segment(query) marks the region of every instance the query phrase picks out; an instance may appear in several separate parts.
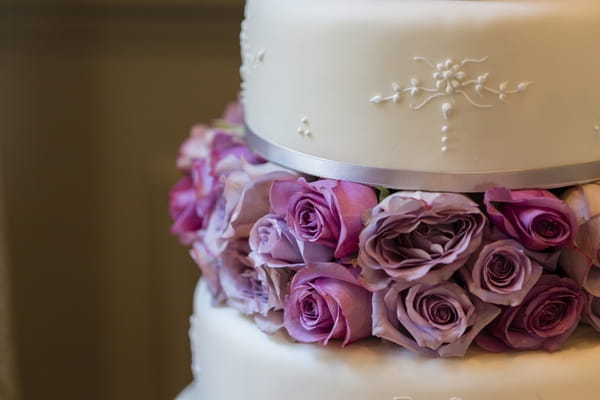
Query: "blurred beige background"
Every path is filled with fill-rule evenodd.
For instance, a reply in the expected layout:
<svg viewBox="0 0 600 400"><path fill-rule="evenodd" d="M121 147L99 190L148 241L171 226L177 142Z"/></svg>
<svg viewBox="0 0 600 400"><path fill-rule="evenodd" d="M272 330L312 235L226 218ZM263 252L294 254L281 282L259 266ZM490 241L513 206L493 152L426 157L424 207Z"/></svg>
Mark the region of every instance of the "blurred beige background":
<svg viewBox="0 0 600 400"><path fill-rule="evenodd" d="M239 82L238 35L244 0L158 0L0 1L0 192L4 192L5 255L8 277L0 277L9 288L14 358L17 366L15 382L22 399L145 399L170 399L191 380L187 332L193 289L199 273L177 240L169 234L168 189L179 177L174 165L177 149L192 124L218 116L227 102L236 98Z"/></svg>

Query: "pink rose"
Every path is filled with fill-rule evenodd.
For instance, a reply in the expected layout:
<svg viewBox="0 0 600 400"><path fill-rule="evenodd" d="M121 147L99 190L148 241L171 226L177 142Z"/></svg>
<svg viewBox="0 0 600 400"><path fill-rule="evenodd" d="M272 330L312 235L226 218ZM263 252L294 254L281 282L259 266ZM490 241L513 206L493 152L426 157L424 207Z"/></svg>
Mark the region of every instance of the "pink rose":
<svg viewBox="0 0 600 400"><path fill-rule="evenodd" d="M577 221L573 212L565 203L548 191L542 190L529 190L513 191L500 187L496 187L485 192L484 200L490 219L494 225L509 236L517 240L528 249L537 251L564 246L571 243L577 231Z"/></svg>
<svg viewBox="0 0 600 400"><path fill-rule="evenodd" d="M389 287L373 294L373 335L390 341L424 356L433 357L458 357L463 356L478 333L501 312L499 308L468 296L464 289L452 282L445 282L433 286L417 283L405 282L407 283L394 283Z"/></svg>
<svg viewBox="0 0 600 400"><path fill-rule="evenodd" d="M577 186L568 190L562 197L565 202L574 213L579 225L579 230L575 238L575 246L564 248L561 254L560 263L566 273L596 297L600 297L600 182Z"/></svg>
<svg viewBox="0 0 600 400"><path fill-rule="evenodd" d="M377 202L375 191L371 188L364 185L344 181L326 180L321 180L309 183L303 178L277 182L273 186L270 198L274 213L285 218L290 230L298 240L311 243L322 244L335 249L334 256L340 258L351 255L358 250L358 237L362 227L361 217L364 212L375 206Z"/></svg>
<svg viewBox="0 0 600 400"><path fill-rule="evenodd" d="M515 240L499 240L484 245L459 271L468 287L469 291L485 302L502 305L516 306L520 304L542 274L543 268L529 257L524 247Z"/></svg>
<svg viewBox="0 0 600 400"><path fill-rule="evenodd" d="M463 195L447 193L398 192L389 196L373 209L360 236L360 246L358 262L362 269L362 276L372 290L384 289L392 281L402 282L415 281L433 284L446 280L465 263L468 258L480 245L486 218L475 203Z"/></svg>
<svg viewBox="0 0 600 400"><path fill-rule="evenodd" d="M548 274L541 277L519 306L505 308L501 313L476 339L479 346L489 351L496 352L502 352L512 350L521 350L544 349L551 352L560 349L569 336L576 328L581 318L584 307L587 301L587 297L576 282L570 279Z"/></svg>
<svg viewBox="0 0 600 400"><path fill-rule="evenodd" d="M341 339L343 346L369 336L371 332L371 294L361 286L353 271L339 264L331 263L312 263L299 270L292 280L284 311L284 319L285 327L292 338L305 343L317 342L326 345L331 339Z"/></svg>

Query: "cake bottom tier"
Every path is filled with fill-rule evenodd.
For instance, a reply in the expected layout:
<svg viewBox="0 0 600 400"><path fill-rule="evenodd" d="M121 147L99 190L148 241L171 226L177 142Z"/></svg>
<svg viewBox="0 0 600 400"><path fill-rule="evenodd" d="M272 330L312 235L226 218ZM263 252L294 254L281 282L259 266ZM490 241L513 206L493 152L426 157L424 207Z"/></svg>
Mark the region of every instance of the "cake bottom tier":
<svg viewBox="0 0 600 400"><path fill-rule="evenodd" d="M434 359L422 358L398 347L374 339L353 344L343 349L335 341L328 346L294 343L283 334L268 336L260 332L252 320L227 307L213 307L205 285L201 281L196 289L190 334L192 345L194 382L185 399L196 400L410 400L595 400L600 399L600 381L597 370L600 365L600 335L586 327L580 327L561 351L552 354L540 351L493 354L473 349L462 359Z"/></svg>

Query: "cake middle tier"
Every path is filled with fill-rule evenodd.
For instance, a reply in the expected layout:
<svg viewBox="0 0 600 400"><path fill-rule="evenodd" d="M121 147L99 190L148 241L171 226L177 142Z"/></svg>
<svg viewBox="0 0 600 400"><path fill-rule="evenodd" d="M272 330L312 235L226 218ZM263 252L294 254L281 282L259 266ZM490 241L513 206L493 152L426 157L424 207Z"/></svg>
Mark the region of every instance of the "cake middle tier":
<svg viewBox="0 0 600 400"><path fill-rule="evenodd" d="M284 165L328 177L351 179L400 188L465 191L478 191L494 185L517 187L554 187L600 178L600 79L596 79L600 66L600 3L596 1L433 1L249 0L241 35L242 53L243 99L251 141L259 152ZM366 168L357 178L355 173L343 174L355 167ZM392 181L376 177L395 176ZM328 162L334 162L333 168L324 168Z"/></svg>

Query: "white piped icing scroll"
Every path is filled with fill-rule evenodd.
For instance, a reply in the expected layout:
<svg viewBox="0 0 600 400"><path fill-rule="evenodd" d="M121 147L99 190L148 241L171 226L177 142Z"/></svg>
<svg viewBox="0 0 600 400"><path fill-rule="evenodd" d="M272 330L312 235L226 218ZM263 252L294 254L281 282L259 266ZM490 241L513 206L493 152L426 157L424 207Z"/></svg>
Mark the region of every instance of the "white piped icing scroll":
<svg viewBox="0 0 600 400"><path fill-rule="evenodd" d="M248 0L247 40L268 50L268 58L260 67L260 73L253 73L245 78L245 107L248 127L265 140L295 152L351 165L415 172L494 175L593 163L600 159L597 135L590 135L590 120L594 131L600 103L600 80L591 79L600 69L600 2L593 0L560 1L548 0L499 1L333 0ZM310 116L312 127L318 127L319 134L306 141L306 135L290 134L298 129L298 113ZM600 169L593 179L600 178Z"/></svg>

